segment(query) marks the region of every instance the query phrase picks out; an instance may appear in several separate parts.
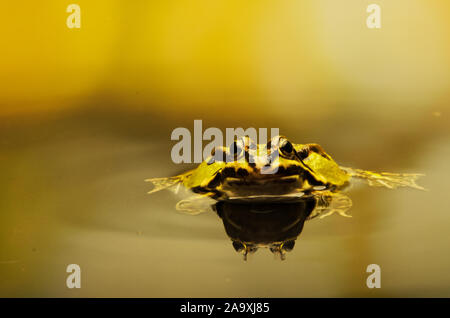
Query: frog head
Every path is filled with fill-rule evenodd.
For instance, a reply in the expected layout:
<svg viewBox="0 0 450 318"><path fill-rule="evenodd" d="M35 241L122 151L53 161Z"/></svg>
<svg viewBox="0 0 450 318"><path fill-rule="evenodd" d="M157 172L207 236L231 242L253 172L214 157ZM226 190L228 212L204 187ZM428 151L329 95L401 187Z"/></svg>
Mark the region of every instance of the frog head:
<svg viewBox="0 0 450 318"><path fill-rule="evenodd" d="M267 144L257 144L247 136L235 140L229 147L218 147L213 150L210 157L206 161L208 165L216 163L225 163L221 172L227 177L246 179L268 179L292 176L298 174L299 170L309 169L303 163L301 158L298 155L293 145L289 140L282 136L273 137Z"/></svg>
<svg viewBox="0 0 450 318"><path fill-rule="evenodd" d="M296 195L301 195L305 192L318 187L324 188L328 185L327 169L338 167L336 163L318 146L312 147L305 145L294 145L284 136L273 137L267 144L257 144L247 136L236 140L228 147L218 147L214 149L209 157L193 171L189 178L185 180L184 185L197 193L213 193L215 197L231 199L250 199L291 194ZM310 158L311 152L317 152L318 155ZM314 168L310 167L312 162ZM335 170L331 174L341 169Z"/></svg>

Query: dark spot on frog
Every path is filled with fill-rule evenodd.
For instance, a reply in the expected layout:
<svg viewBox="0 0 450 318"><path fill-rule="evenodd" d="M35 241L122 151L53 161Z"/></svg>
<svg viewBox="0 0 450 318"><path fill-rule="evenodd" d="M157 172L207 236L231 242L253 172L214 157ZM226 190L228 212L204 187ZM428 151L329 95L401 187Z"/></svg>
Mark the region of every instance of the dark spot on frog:
<svg viewBox="0 0 450 318"><path fill-rule="evenodd" d="M236 172L234 168L232 167L227 167L222 170L222 175L224 178L229 177L234 177L236 176Z"/></svg>
<svg viewBox="0 0 450 318"><path fill-rule="evenodd" d="M278 169L276 173L280 175L285 175L285 172L286 170L284 166L278 166Z"/></svg>
<svg viewBox="0 0 450 318"><path fill-rule="evenodd" d="M316 145L310 145L309 147L311 151L313 151L317 153L320 153L321 152L318 146Z"/></svg>
<svg viewBox="0 0 450 318"><path fill-rule="evenodd" d="M200 194L204 194L210 192L210 191L200 186L196 186L198 187L193 187L191 190L192 192Z"/></svg>
<svg viewBox="0 0 450 318"><path fill-rule="evenodd" d="M286 170L286 175L290 175L299 174L301 169L301 167L296 165L293 165L289 166Z"/></svg>
<svg viewBox="0 0 450 318"><path fill-rule="evenodd" d="M325 152L322 147L316 144L312 144L314 145L310 145L309 148L310 150L315 152L319 154L324 158L329 160L331 159Z"/></svg>
<svg viewBox="0 0 450 318"><path fill-rule="evenodd" d="M249 173L246 169L242 168L239 168L237 171L237 176L243 178L248 176L249 174Z"/></svg>
<svg viewBox="0 0 450 318"><path fill-rule="evenodd" d="M310 185L314 186L318 186L323 185L325 184L315 179L311 173L307 171L304 171L304 178L308 181Z"/></svg>
<svg viewBox="0 0 450 318"><path fill-rule="evenodd" d="M302 160L306 159L308 157L309 153L309 152L308 148L302 148L301 150L297 152L298 157Z"/></svg>
<svg viewBox="0 0 450 318"><path fill-rule="evenodd" d="M220 173L217 173L213 179L208 183L208 188L215 188L220 185L221 181L222 178Z"/></svg>

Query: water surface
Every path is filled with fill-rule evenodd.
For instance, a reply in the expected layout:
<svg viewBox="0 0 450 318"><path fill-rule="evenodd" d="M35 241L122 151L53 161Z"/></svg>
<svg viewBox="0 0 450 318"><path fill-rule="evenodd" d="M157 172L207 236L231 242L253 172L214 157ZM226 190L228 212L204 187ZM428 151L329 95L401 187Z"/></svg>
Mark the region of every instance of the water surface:
<svg viewBox="0 0 450 318"><path fill-rule="evenodd" d="M172 143L169 138L174 122L159 120L147 114L116 111L80 111L51 116L24 116L5 120L1 130L2 151L0 158L2 179L0 197L0 296L66 297L310 297L361 296L365 297L418 296L450 296L450 271L449 240L450 218L447 201L450 148L445 116L437 118L431 114L414 127L379 130L380 125L369 126L361 132L364 143L358 144L344 129L329 133L311 123L301 129L289 124L284 132L294 142L318 142L342 165L382 171L426 173L426 177L418 181L430 191L406 189L392 190L362 186L354 186L348 195L353 199L352 219L336 215L306 222L294 248L283 261L275 258L269 250L260 250L244 261L242 255L236 253L219 217L212 211L194 216L179 213L174 209L178 199L169 191L146 195L150 185L144 182L144 178L174 175L193 166L177 166L169 160ZM380 264L382 272L382 289L371 290L366 287L366 267L371 263ZM65 285L67 264L79 264L82 271L82 289L70 290ZM338 125L340 118L329 120L329 126ZM244 128L253 124L244 122Z"/></svg>

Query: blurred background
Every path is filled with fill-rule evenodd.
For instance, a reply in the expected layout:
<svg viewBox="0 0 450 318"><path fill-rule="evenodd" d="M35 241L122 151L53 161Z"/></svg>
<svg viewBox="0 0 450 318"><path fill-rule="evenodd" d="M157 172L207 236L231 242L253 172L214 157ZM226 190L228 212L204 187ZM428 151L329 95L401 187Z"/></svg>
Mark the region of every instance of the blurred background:
<svg viewBox="0 0 450 318"><path fill-rule="evenodd" d="M4 2L0 15L0 177L0 297L24 297L336 297L345 296L378 297L450 297L450 217L447 200L450 152L449 104L450 100L450 3L444 0L348 1L317 0L249 1L136 1L77 0L81 10L81 29L69 29L66 24L68 1ZM419 183L430 191L376 189L356 186L350 194L354 204L352 220L336 216L307 222L295 248L283 262L274 260L269 251L261 250L246 262L233 249L220 220L213 212L194 216L183 215L173 209L178 199L169 193L146 194L150 186L142 181L146 178L171 176L193 166L173 164L170 157L172 129L182 126L192 130L194 118L203 120L203 127L277 128L295 143L319 142L340 165L381 171L426 173ZM67 264L79 264L82 271L82 289L70 290L65 285ZM370 290L365 285L367 265L374 263L381 265L382 289ZM381 6L381 29L368 29L366 7L373 2Z"/></svg>

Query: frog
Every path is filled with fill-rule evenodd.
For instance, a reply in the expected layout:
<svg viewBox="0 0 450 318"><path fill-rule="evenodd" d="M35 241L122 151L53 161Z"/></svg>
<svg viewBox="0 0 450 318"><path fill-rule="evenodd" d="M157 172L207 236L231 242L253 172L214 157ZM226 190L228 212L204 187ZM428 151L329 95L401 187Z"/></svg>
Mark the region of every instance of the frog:
<svg viewBox="0 0 450 318"><path fill-rule="evenodd" d="M168 188L178 194L181 187L190 192L191 196L178 202L176 206L177 210L193 214L202 212L205 206L202 199L207 198L215 201L254 202L270 202L297 201L307 197L313 197L317 200L319 209L310 218L318 216L324 217L336 213L346 217L350 217L347 213L352 204L350 198L343 192L350 186L352 181L361 180L370 186L392 189L403 187L425 190L422 186L418 185L415 181L424 174L412 173L399 173L377 172L340 166L318 143L295 144L284 136L280 135L271 138L267 143L257 144L248 136L243 136L235 139L232 145L215 147L207 158L194 169L172 177L152 178L144 180L153 184L153 189L147 192L151 194ZM335 204L331 207L330 202Z"/></svg>

